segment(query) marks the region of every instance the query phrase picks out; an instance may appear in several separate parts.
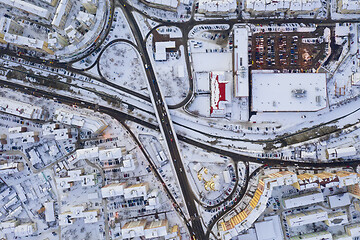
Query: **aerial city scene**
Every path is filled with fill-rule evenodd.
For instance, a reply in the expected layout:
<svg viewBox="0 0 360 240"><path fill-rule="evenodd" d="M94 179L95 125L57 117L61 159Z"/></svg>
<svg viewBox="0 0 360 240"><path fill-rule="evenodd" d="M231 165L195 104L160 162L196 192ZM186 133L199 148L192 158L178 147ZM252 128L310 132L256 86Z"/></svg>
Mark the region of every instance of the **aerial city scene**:
<svg viewBox="0 0 360 240"><path fill-rule="evenodd" d="M24 239L31 240L146 240L360 240L360 0L0 0L0 240Z"/></svg>

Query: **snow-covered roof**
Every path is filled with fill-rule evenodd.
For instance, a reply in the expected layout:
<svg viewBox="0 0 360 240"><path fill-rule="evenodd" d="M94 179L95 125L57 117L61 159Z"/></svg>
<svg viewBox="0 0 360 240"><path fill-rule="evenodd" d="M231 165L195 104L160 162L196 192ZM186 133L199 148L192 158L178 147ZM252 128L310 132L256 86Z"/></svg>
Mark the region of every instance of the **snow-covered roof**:
<svg viewBox="0 0 360 240"><path fill-rule="evenodd" d="M60 108L55 111L56 118L54 118L55 121L63 123L69 125L73 125L77 126L94 133L98 133L103 131L107 126L107 125L102 119L98 118L94 118L90 116L66 109L62 108Z"/></svg>
<svg viewBox="0 0 360 240"><path fill-rule="evenodd" d="M28 12L32 14L36 15L43 18L47 18L50 16L50 12L46 9L35 5L21 0L1 0L1 3L17 8L23 11Z"/></svg>
<svg viewBox="0 0 360 240"><path fill-rule="evenodd" d="M6 113L18 116L30 119L40 119L40 117L42 113L42 108L33 105L18 101L12 100L8 98L6 98L0 97L0 111L2 111Z"/></svg>
<svg viewBox="0 0 360 240"><path fill-rule="evenodd" d="M289 198L285 198L283 199L284 207L287 208L294 208L305 205L313 204L321 202L325 201L324 200L323 194L320 192L313 192L309 193L293 197Z"/></svg>
<svg viewBox="0 0 360 240"><path fill-rule="evenodd" d="M124 195L124 189L127 185L126 181L121 183L115 183L109 184L101 188L102 197L105 198L119 196Z"/></svg>
<svg viewBox="0 0 360 240"><path fill-rule="evenodd" d="M352 237L359 237L360 235L360 223L356 223L358 224L348 225L350 226L345 226L345 229L348 235L350 235Z"/></svg>
<svg viewBox="0 0 360 240"><path fill-rule="evenodd" d="M283 240L283 235L280 221L279 216L270 216L272 217L267 217L263 220L265 221L255 223L256 234L258 240L275 240L273 239L279 240Z"/></svg>
<svg viewBox="0 0 360 240"><path fill-rule="evenodd" d="M99 210L86 210L85 206L83 205L76 205L78 206L74 206L70 207L70 211L64 212L60 214L59 215L59 224L60 226L64 226L69 225L73 223L73 219L83 218L84 219L84 223L93 223L99 221Z"/></svg>
<svg viewBox="0 0 360 240"><path fill-rule="evenodd" d="M248 53L248 31L246 27L234 28L234 59L235 91L235 96L240 97L245 97L249 96L249 88Z"/></svg>
<svg viewBox="0 0 360 240"><path fill-rule="evenodd" d="M158 61L162 61L167 59L166 56L166 49L169 48L175 48L175 41L166 41L164 42L155 42L155 60Z"/></svg>
<svg viewBox="0 0 360 240"><path fill-rule="evenodd" d="M50 202L46 202L44 203L45 211L45 218L46 222L51 222L55 221L54 208L54 202L52 201L48 201Z"/></svg>
<svg viewBox="0 0 360 240"><path fill-rule="evenodd" d="M124 191L124 197L125 199L129 199L138 197L142 197L146 198L148 190L149 190L149 183L145 182L143 183L142 183L131 185L125 188Z"/></svg>
<svg viewBox="0 0 360 240"><path fill-rule="evenodd" d="M331 160L332 159L348 157L352 156L357 154L357 151L355 147L345 147L341 148L329 148L325 151L327 151L328 158Z"/></svg>
<svg viewBox="0 0 360 240"><path fill-rule="evenodd" d="M233 12L236 10L237 6L237 4L236 0L199 0L199 4L198 11L201 13L218 13Z"/></svg>
<svg viewBox="0 0 360 240"><path fill-rule="evenodd" d="M321 231L323 232L317 232L305 234L300 235L289 238L292 240L332 240L332 234L326 231Z"/></svg>
<svg viewBox="0 0 360 240"><path fill-rule="evenodd" d="M90 159L95 158L99 156L99 152L98 147L94 147L92 148L80 149L76 150L77 157L79 160L84 159Z"/></svg>
<svg viewBox="0 0 360 240"><path fill-rule="evenodd" d="M319 0L294 0L290 1L286 0L245 0L245 2L246 10L250 11L261 12L283 11L285 10L298 11L303 11L305 12L314 11L320 8L321 6L321 1Z"/></svg>
<svg viewBox="0 0 360 240"><path fill-rule="evenodd" d="M121 228L122 237L125 238L131 238L143 236L145 235L144 231L146 224L146 220L144 219L141 220L128 222Z"/></svg>
<svg viewBox="0 0 360 240"><path fill-rule="evenodd" d="M290 228L291 227L295 227L313 223L316 222L324 221L328 219L328 213L325 211L321 209L315 209L317 210L308 211L296 214L288 215L286 217L287 222Z"/></svg>
<svg viewBox="0 0 360 240"><path fill-rule="evenodd" d="M167 235L168 231L168 220L164 219L166 220L157 220L150 222L147 223L144 230L146 240L147 239L156 238L160 238Z"/></svg>
<svg viewBox="0 0 360 240"><path fill-rule="evenodd" d="M122 149L120 148L115 148L111 149L99 150L99 152L98 156L100 161L108 160L113 159L121 158L122 156Z"/></svg>
<svg viewBox="0 0 360 240"><path fill-rule="evenodd" d="M61 0L56 10L54 17L52 21L52 25L56 27L61 28L64 26L67 16L69 13L70 8L72 4L70 0Z"/></svg>
<svg viewBox="0 0 360 240"><path fill-rule="evenodd" d="M179 1L177 0L144 0L147 2L154 4L161 5L172 8L177 8L179 4Z"/></svg>
<svg viewBox="0 0 360 240"><path fill-rule="evenodd" d="M292 111L319 111L327 106L326 75L325 73L252 73L252 110L257 112Z"/></svg>
<svg viewBox="0 0 360 240"><path fill-rule="evenodd" d="M344 193L340 194L331 196L328 197L331 208L335 208L345 206L350 205L350 198L349 193Z"/></svg>
<svg viewBox="0 0 360 240"><path fill-rule="evenodd" d="M80 169L76 170L73 170L68 172L68 176L66 177L56 178L56 181L58 189L66 189L71 187L71 183L79 181L81 181L81 185L84 186L91 186L95 185L95 176L94 174L84 175L82 174L82 170Z"/></svg>
<svg viewBox="0 0 360 240"><path fill-rule="evenodd" d="M95 21L96 18L95 15L88 13L80 11L78 14L79 15L75 18L80 22L81 22L87 26L91 26Z"/></svg>
<svg viewBox="0 0 360 240"><path fill-rule="evenodd" d="M15 227L14 232L15 236L18 237L23 237L28 236L33 234L37 231L36 224L37 223L24 223L26 224L22 224Z"/></svg>

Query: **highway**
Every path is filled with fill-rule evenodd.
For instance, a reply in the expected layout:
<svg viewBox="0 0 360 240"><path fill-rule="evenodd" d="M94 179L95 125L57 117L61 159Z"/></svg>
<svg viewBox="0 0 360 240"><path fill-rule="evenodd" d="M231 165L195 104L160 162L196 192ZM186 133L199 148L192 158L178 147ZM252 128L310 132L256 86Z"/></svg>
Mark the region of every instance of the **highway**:
<svg viewBox="0 0 360 240"><path fill-rule="evenodd" d="M146 43L142 38L141 32L131 11L127 10L126 3L119 6L122 8L137 42L142 60L145 65L145 69L150 90L150 94L152 94L152 102L157 115L160 120L159 124L167 144L176 173L178 179L180 183L180 186L185 203L191 219L191 226L188 224L188 228L193 238L198 239L204 239L205 234L200 220L196 205L195 199L186 175L185 168L182 162L180 151L178 148L176 136L174 134L171 120L168 114L166 103L164 100L153 69L151 63L146 47Z"/></svg>

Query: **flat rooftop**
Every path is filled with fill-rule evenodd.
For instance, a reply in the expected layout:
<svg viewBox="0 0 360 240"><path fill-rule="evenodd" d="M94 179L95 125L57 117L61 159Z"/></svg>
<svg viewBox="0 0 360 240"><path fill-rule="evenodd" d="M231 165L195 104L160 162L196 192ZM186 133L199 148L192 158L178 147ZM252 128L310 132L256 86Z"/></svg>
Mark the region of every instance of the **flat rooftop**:
<svg viewBox="0 0 360 240"><path fill-rule="evenodd" d="M319 111L327 106L326 75L325 73L252 73L252 111L261 112L274 112Z"/></svg>

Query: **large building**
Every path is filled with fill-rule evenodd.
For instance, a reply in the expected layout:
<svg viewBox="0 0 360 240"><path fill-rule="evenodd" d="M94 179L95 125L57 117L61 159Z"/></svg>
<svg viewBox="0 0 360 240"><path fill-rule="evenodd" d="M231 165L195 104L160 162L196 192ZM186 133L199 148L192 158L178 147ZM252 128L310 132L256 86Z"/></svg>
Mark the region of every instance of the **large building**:
<svg viewBox="0 0 360 240"><path fill-rule="evenodd" d="M62 108L58 108L60 109L56 109L55 114L54 120L61 123L69 125L74 125L86 130L93 132L95 134L101 133L107 126L107 125L104 120L103 120L99 118L95 118L85 114L82 114L78 112Z"/></svg>
<svg viewBox="0 0 360 240"><path fill-rule="evenodd" d="M48 9L42 8L36 5L20 0L1 0L1 2L0 3L8 5L8 6L16 8L25 12L30 13L39 17L46 18L44 19L49 19L50 15L50 13Z"/></svg>
<svg viewBox="0 0 360 240"><path fill-rule="evenodd" d="M288 215L286 216L286 220L290 228L291 227L296 227L304 225L328 220L328 213L325 211L321 209L317 209L317 210L308 211L296 214Z"/></svg>
<svg viewBox="0 0 360 240"><path fill-rule="evenodd" d="M0 43L7 43L4 39L6 33L18 35L22 35L23 33L24 27L17 22L9 18L3 17L1 17L0 20Z"/></svg>
<svg viewBox="0 0 360 240"><path fill-rule="evenodd" d="M246 26L242 27L236 28L234 30L234 57L233 55L234 62L233 64L234 68L233 73L234 71L234 79L235 97L249 97L249 79L248 46L249 38L248 34L248 30Z"/></svg>
<svg viewBox="0 0 360 240"><path fill-rule="evenodd" d="M326 151L326 158L330 160L341 158L349 157L353 156L357 154L357 151L355 147L346 147L344 148L328 148Z"/></svg>
<svg viewBox="0 0 360 240"><path fill-rule="evenodd" d="M328 227L343 225L347 224L349 222L348 219L347 214L345 209L344 211L338 212L329 213L328 215L328 219L326 220L325 221L326 225L330 226Z"/></svg>
<svg viewBox="0 0 360 240"><path fill-rule="evenodd" d="M100 211L99 209L93 210L88 210L87 206L85 205L76 205L78 206L74 206L70 207L69 211L64 212L60 214L59 215L59 225L61 226L65 226L73 224L77 219L83 219L85 224L94 223L99 221L99 217Z"/></svg>
<svg viewBox="0 0 360 240"><path fill-rule="evenodd" d="M327 107L327 98L326 77L326 73L252 73L252 111L259 112L305 112L307 111L311 112L318 111Z"/></svg>
<svg viewBox="0 0 360 240"><path fill-rule="evenodd" d="M210 101L210 115L213 117L223 117L226 113L226 104L231 102L231 94L232 94L230 85L229 81L226 80L226 76L224 72L210 72L209 77L210 75L210 88L211 92Z"/></svg>
<svg viewBox="0 0 360 240"><path fill-rule="evenodd" d="M223 219L219 221L218 228L222 239L230 239L238 235L245 230L249 229L266 208L266 204L271 196L273 188L278 186L291 185L297 188L302 185L298 183L306 181L307 185L315 182L311 186L315 188L336 187L341 187L348 186L350 193L360 199L359 179L358 174L344 171L339 171L335 173L331 173L325 172L312 175L311 173L306 179L289 171L284 172L279 172L260 177L258 185L252 198L247 198L246 203L243 203L236 208L238 214L225 215ZM327 212L307 212L303 216L297 215L292 215L288 216L295 225L307 224L307 222L316 221L323 221L327 220ZM351 193L350 190L353 186L355 188Z"/></svg>
<svg viewBox="0 0 360 240"><path fill-rule="evenodd" d="M147 222L144 218L142 220L127 222L121 229L123 239L128 239L133 238L140 237L147 239L162 238L168 235L168 230L169 226L168 224L168 220L156 220L151 222Z"/></svg>
<svg viewBox="0 0 360 240"><path fill-rule="evenodd" d="M121 182L123 183L115 183L109 184L101 188L102 197L105 198L120 196L123 196L124 194L124 190L127 186L127 183L125 182Z"/></svg>
<svg viewBox="0 0 360 240"><path fill-rule="evenodd" d="M39 107L26 103L9 99L10 98L6 98L0 97L0 111L13 115L29 119L41 119L43 111L41 107Z"/></svg>
<svg viewBox="0 0 360 240"><path fill-rule="evenodd" d="M338 0L338 12L345 14L349 14L360 13L360 0Z"/></svg>
<svg viewBox="0 0 360 240"><path fill-rule="evenodd" d="M68 189L73 186L75 182L81 182L81 184L83 187L95 185L97 181L96 176L95 174L84 175L83 172L83 170L79 169L80 170L76 170L68 171L68 176L66 177L56 178L56 182L58 190L59 189Z"/></svg>
<svg viewBox="0 0 360 240"><path fill-rule="evenodd" d="M322 5L320 0L245 0L245 11L249 12L253 15L269 15L277 13L294 14L304 14L312 12L317 12Z"/></svg>
<svg viewBox="0 0 360 240"><path fill-rule="evenodd" d="M50 48L49 50L48 43L45 41L41 40L27 37L13 34L6 33L4 34L4 38L3 40L7 43L8 43L12 44L21 48L26 48L31 49L42 52L50 54L54 54L54 53Z"/></svg>
<svg viewBox="0 0 360 240"><path fill-rule="evenodd" d="M330 205L331 208L334 208L343 207L351 204L350 199L349 193L341 193L343 194L331 195L333 196L328 196L328 201Z"/></svg>
<svg viewBox="0 0 360 240"><path fill-rule="evenodd" d="M218 15L232 13L236 11L237 7L237 1L235 0L199 0L198 12L207 14L212 15Z"/></svg>
<svg viewBox="0 0 360 240"><path fill-rule="evenodd" d="M294 208L306 205L308 205L323 202L324 200L323 194L320 192L312 192L308 193L292 197L288 198L283 198L283 203L285 208Z"/></svg>
<svg viewBox="0 0 360 240"><path fill-rule="evenodd" d="M72 6L72 2L69 0L61 0L56 10L52 23L53 26L59 29L63 29L65 25L67 18Z"/></svg>
<svg viewBox="0 0 360 240"><path fill-rule="evenodd" d="M360 237L360 223L355 224L346 226L345 227L346 233L350 236L354 238L355 237Z"/></svg>
<svg viewBox="0 0 360 240"><path fill-rule="evenodd" d="M97 8L97 1L99 0L82 0L82 4L84 8L85 8L88 13L92 14L96 14Z"/></svg>
<svg viewBox="0 0 360 240"><path fill-rule="evenodd" d="M318 232L305 234L296 236L289 238L292 240L331 240L333 239L331 233L330 233L326 231L321 231L323 232Z"/></svg>

